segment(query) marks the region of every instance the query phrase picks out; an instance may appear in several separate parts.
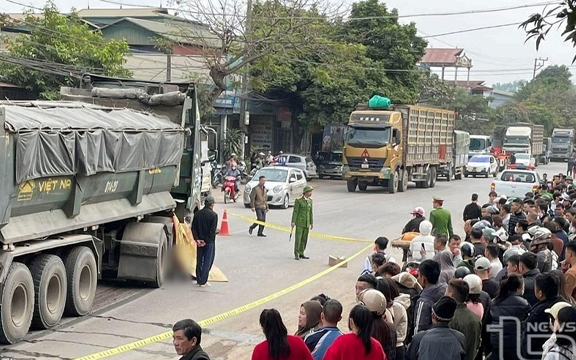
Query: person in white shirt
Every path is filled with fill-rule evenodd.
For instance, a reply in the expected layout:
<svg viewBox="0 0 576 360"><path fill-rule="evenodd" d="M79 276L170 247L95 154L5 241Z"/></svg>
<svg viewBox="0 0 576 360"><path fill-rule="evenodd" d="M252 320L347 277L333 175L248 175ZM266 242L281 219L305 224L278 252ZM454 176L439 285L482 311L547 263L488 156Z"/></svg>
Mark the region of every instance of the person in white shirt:
<svg viewBox="0 0 576 360"><path fill-rule="evenodd" d="M375 253L379 253L383 254L385 258L385 262L389 262L396 263L396 260L391 256L385 253L385 251L388 245L389 241L386 237L378 237L373 244L375 244L373 249ZM368 274L372 274L373 272L372 260L371 255L366 257L361 274L361 275Z"/></svg>
<svg viewBox="0 0 576 360"><path fill-rule="evenodd" d="M498 245L491 243L487 245L485 252L485 257L489 259L491 265L489 274L489 278L493 279L498 273L502 270L503 266L498 256L499 252Z"/></svg>
<svg viewBox="0 0 576 360"><path fill-rule="evenodd" d="M435 237L431 235L432 229L432 224L429 220L425 220L420 223L420 235L416 236L412 241L409 252L408 256L409 260L418 262L429 259L433 259L435 252L434 245Z"/></svg>

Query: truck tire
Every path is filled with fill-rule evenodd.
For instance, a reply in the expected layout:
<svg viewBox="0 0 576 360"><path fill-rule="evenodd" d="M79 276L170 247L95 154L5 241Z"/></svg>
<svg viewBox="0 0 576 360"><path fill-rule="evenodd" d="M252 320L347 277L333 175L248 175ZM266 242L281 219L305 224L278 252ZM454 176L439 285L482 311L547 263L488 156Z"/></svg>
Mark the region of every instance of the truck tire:
<svg viewBox="0 0 576 360"><path fill-rule="evenodd" d="M397 192L399 185L399 179L400 175L397 169L394 173L392 173L389 180L388 181L388 191L393 194Z"/></svg>
<svg viewBox="0 0 576 360"><path fill-rule="evenodd" d="M358 183L358 187L360 191L366 191L367 189L367 183Z"/></svg>
<svg viewBox="0 0 576 360"><path fill-rule="evenodd" d="M35 299L34 315L32 321L32 329L48 329L53 327L58 324L62 317L66 303L67 286L66 271L64 264L59 256L48 254L43 254L34 258L30 264L30 270L34 281Z"/></svg>
<svg viewBox="0 0 576 360"><path fill-rule="evenodd" d="M422 184L421 187L425 189L429 188L431 180L431 168L429 168L426 173L425 178L425 180L420 184Z"/></svg>
<svg viewBox="0 0 576 360"><path fill-rule="evenodd" d="M430 188L434 188L436 184L437 178L437 169L436 167L432 167L430 171L431 171L430 182Z"/></svg>
<svg viewBox="0 0 576 360"><path fill-rule="evenodd" d="M33 318L34 302L34 284L32 276L29 269L23 263L14 262L10 267L7 277L4 283L4 287L2 295L2 304L0 307L0 343L7 344L13 344L23 340L29 330Z"/></svg>
<svg viewBox="0 0 576 360"><path fill-rule="evenodd" d="M399 192L404 192L407 190L408 186L409 179L408 178L408 171L406 170L401 170L401 176L399 180L399 184L398 189Z"/></svg>
<svg viewBox="0 0 576 360"><path fill-rule="evenodd" d="M356 181L351 179L352 180L347 180L347 188L348 192L355 192L357 184L357 182Z"/></svg>
<svg viewBox="0 0 576 360"><path fill-rule="evenodd" d="M95 258L93 253L87 246L79 246L72 249L66 258L65 263L67 278L67 298L65 312L72 316L82 316L86 314L91 310L95 297L97 282L97 267Z"/></svg>
<svg viewBox="0 0 576 360"><path fill-rule="evenodd" d="M462 180L464 171L465 171L463 167L461 167L459 173L454 175L455 180Z"/></svg>
<svg viewBox="0 0 576 360"><path fill-rule="evenodd" d="M167 241L165 235L158 249L157 261L156 278L155 280L149 283L149 286L153 288L160 288L163 284L168 263L168 254Z"/></svg>

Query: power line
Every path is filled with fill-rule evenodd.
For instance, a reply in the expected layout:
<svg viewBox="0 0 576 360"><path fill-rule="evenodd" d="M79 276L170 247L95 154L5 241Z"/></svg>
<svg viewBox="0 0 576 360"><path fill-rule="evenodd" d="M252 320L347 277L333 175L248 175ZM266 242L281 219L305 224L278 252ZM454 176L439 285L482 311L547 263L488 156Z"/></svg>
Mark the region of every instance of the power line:
<svg viewBox="0 0 576 360"><path fill-rule="evenodd" d="M488 9L478 9L459 11L435 13L420 13L404 15L391 15L360 17L350 17L345 20L353 21L383 19L410 18L425 17L448 16L491 13L514 10L558 4L563 3L558 1L549 1L529 4ZM247 16L239 14L213 13L208 12L187 10L180 8L165 8L164 9L175 11L181 13L185 13L201 15L222 16L232 16L241 18L245 18ZM306 16L284 17L264 17L258 16L259 19L282 20L298 19L311 20L327 20L327 17L310 17ZM156 8L156 6L128 3L123 1L105 0L99 0L103 2L118 5L135 7ZM11 2L14 0L6 0Z"/></svg>
<svg viewBox="0 0 576 360"><path fill-rule="evenodd" d="M451 35L463 33L484 30L499 28L513 26L522 24L522 22L514 22L516 23L512 23L493 25L474 28L465 29L454 31L437 34L425 36L422 38L434 38L438 37Z"/></svg>

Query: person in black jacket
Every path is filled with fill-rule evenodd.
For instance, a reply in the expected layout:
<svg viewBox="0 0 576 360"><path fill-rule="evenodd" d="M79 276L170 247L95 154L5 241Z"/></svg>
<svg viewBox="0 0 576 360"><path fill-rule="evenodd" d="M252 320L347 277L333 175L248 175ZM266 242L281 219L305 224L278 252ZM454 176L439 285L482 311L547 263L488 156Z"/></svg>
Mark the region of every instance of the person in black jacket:
<svg viewBox="0 0 576 360"><path fill-rule="evenodd" d="M465 221L475 219L480 219L482 216L481 209L479 205L477 204L478 198L478 194L474 193L473 195L472 193L471 203L467 205L466 206L463 213L463 220Z"/></svg>
<svg viewBox="0 0 576 360"><path fill-rule="evenodd" d="M215 239L217 231L218 220L218 216L213 210L215 199L210 195L205 198L205 207L194 215L192 226L192 233L197 245L197 253L196 276L198 285L202 287L209 286L208 281L209 274L215 258Z"/></svg>
<svg viewBox="0 0 576 360"><path fill-rule="evenodd" d="M511 236L516 234L516 226L518 221L522 220L526 221L526 217L522 210L523 206L523 201L519 198L515 198L511 204L511 215L508 224L508 235Z"/></svg>
<svg viewBox="0 0 576 360"><path fill-rule="evenodd" d="M520 345L520 338L523 331L523 324L528 315L530 307L527 301L517 294L522 294L524 286L522 277L517 274L510 274L501 281L499 294L494 300L490 308L490 315L487 321L491 328L490 337L490 342L492 351L486 360L518 360L521 354ZM513 318L518 320L511 320Z"/></svg>
<svg viewBox="0 0 576 360"><path fill-rule="evenodd" d="M536 276L540 274L540 272L537 268L537 256L533 253L529 252L525 252L520 256L519 265L519 271L522 275L524 279L524 288L525 288L523 296L528 302L531 306L535 305L538 301L534 292L535 282Z"/></svg>
<svg viewBox="0 0 576 360"><path fill-rule="evenodd" d="M413 215L413 218L407 223L402 231L402 235L403 234L407 232L419 232L419 227L421 222L425 220L426 220L425 215L425 210L421 207L416 207L411 211L411 215Z"/></svg>
<svg viewBox="0 0 576 360"><path fill-rule="evenodd" d="M537 276L535 282L535 295L539 301L532 307L526 320L526 325L522 337L522 354L525 359L531 359L538 360L542 358L542 347L552 333L549 323L550 318L548 314L545 310L550 308L558 302L566 301L559 294L559 278L550 273L544 273Z"/></svg>
<svg viewBox="0 0 576 360"><path fill-rule="evenodd" d="M180 321L179 321L173 325L173 343L176 353L182 356L179 360L210 360L209 356L204 352L200 344L201 340L202 330L199 324L190 319L185 319Z"/></svg>

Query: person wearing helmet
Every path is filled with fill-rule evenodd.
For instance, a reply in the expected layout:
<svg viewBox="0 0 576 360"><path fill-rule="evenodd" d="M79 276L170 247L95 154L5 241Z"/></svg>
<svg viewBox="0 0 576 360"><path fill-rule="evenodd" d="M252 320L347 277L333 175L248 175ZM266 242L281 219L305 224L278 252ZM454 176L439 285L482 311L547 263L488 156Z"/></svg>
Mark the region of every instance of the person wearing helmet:
<svg viewBox="0 0 576 360"><path fill-rule="evenodd" d="M481 278L477 275L473 274L468 274L462 279L467 283L469 287L469 294L467 303L467 307L481 319L484 320L486 319L489 313L489 308L491 300L489 295L486 292L482 290L482 282Z"/></svg>
<svg viewBox="0 0 576 360"><path fill-rule="evenodd" d="M239 171L235 162L230 162L231 166L228 169L225 174L225 178L227 176L235 177L235 192L236 196L240 196L239 195L240 180L241 174L240 169Z"/></svg>
<svg viewBox="0 0 576 360"><path fill-rule="evenodd" d="M468 267L462 266L457 268L456 269L454 273L454 278L457 279L462 279L466 276L470 274L471 274L471 272Z"/></svg>
<svg viewBox="0 0 576 360"><path fill-rule="evenodd" d="M402 234L404 234L408 232L419 232L419 227L421 222L425 220L425 210L421 207L416 207L410 213L413 217L405 226L403 230L402 229Z"/></svg>
<svg viewBox="0 0 576 360"><path fill-rule="evenodd" d="M546 272L557 269L558 260L558 256L555 252L551 250L552 246L551 239L552 234L549 229L542 227L538 227L534 232L533 238L530 244L530 249L533 253L537 254L538 262L538 267L541 273Z"/></svg>
<svg viewBox="0 0 576 360"><path fill-rule="evenodd" d="M395 359L396 355L396 348L397 338L396 329L393 324L386 322L383 316L385 315L387 307L387 300L381 291L374 289L366 289L358 295L358 304L365 306L371 311L374 319L371 336L381 344L387 359Z"/></svg>
<svg viewBox="0 0 576 360"><path fill-rule="evenodd" d="M474 258L476 254L475 251L475 247L471 243L465 242L461 245L460 250L463 260L458 264L457 268L461 267L465 267L469 269L471 273L474 271Z"/></svg>

